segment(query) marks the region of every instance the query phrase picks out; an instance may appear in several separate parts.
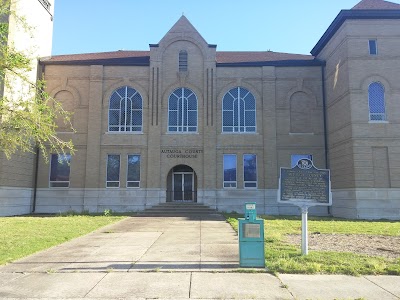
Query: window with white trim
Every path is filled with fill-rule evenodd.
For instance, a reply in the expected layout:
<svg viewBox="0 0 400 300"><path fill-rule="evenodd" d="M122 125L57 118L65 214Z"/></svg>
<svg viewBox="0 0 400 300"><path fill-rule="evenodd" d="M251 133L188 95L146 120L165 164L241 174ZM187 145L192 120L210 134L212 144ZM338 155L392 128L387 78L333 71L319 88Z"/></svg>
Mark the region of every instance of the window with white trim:
<svg viewBox="0 0 400 300"><path fill-rule="evenodd" d="M178 132L182 133L191 132L197 132L197 98L195 93L191 90L187 88L177 88L169 97L168 106L168 132Z"/></svg>
<svg viewBox="0 0 400 300"><path fill-rule="evenodd" d="M244 177L243 175L244 183L244 188L257 188L257 159L256 154L244 154L243 157L243 171Z"/></svg>
<svg viewBox="0 0 400 300"><path fill-rule="evenodd" d="M236 188L237 186L237 165L236 154L224 154L223 159L223 187L226 188Z"/></svg>
<svg viewBox="0 0 400 300"><path fill-rule="evenodd" d="M120 155L116 155L112 154L107 156L106 185L106 187L111 188L118 188L120 185Z"/></svg>
<svg viewBox="0 0 400 300"><path fill-rule="evenodd" d="M109 105L109 115L108 132L142 132L143 114L142 110L143 108L142 98L138 91L128 86L123 87L119 88L113 92L110 98Z"/></svg>
<svg viewBox="0 0 400 300"><path fill-rule="evenodd" d="M313 156L309 154L293 154L295 155L291 155L291 168L295 167L298 164L299 160L304 159L308 159L312 161L313 160Z"/></svg>
<svg viewBox="0 0 400 300"><path fill-rule="evenodd" d="M377 55L377 40L369 40L369 54L372 55Z"/></svg>
<svg viewBox="0 0 400 300"><path fill-rule="evenodd" d="M379 82L374 82L369 85L368 90L369 117L370 122L371 121L385 121L387 120L386 116L385 99L385 92L383 84Z"/></svg>
<svg viewBox="0 0 400 300"><path fill-rule="evenodd" d="M127 179L127 185L125 185L129 188L139 188L140 186L140 155L128 155Z"/></svg>
<svg viewBox="0 0 400 300"><path fill-rule="evenodd" d="M255 98L251 92L244 88L241 87L237 87L232 89L225 94L223 98L222 109L222 132L233 133L251 133L256 132L256 103Z"/></svg>
<svg viewBox="0 0 400 300"><path fill-rule="evenodd" d="M179 72L184 72L188 71L188 54L186 50L181 50L179 53Z"/></svg>
<svg viewBox="0 0 400 300"><path fill-rule="evenodd" d="M50 170L50 174L49 187L69 187L70 183L70 170L71 154L51 154Z"/></svg>

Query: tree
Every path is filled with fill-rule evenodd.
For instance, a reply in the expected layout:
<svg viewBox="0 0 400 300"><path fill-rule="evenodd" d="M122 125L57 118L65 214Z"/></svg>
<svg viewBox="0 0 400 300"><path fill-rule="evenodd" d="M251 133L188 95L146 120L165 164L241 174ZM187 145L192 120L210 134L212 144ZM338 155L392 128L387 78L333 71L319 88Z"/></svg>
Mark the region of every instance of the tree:
<svg viewBox="0 0 400 300"><path fill-rule="evenodd" d="M71 114L63 110L61 103L51 97L45 91L45 82L41 80L32 80L27 74L34 69L37 59L30 56L27 51L20 51L8 40L9 26L9 20L13 19L19 29L29 33L33 32L26 21L13 10L9 0L0 0L0 115L0 150L9 158L17 152L34 152L34 146L38 147L46 159L49 153L62 153L74 151L72 141L65 141L56 135L57 126L55 120L62 120L72 129L70 118Z"/></svg>

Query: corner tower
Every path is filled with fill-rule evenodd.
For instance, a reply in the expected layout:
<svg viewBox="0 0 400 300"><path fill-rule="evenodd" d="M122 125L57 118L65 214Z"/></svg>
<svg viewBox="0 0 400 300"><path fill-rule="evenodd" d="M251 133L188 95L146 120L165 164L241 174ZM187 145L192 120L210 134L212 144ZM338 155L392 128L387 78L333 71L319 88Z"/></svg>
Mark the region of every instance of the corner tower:
<svg viewBox="0 0 400 300"><path fill-rule="evenodd" d="M326 61L325 80L327 103L329 166L332 171L333 205L332 215L350 218L398 218L400 211L400 162L398 158L400 151L400 84L398 79L400 75L400 61L398 56L400 28L400 4L379 0L363 0L350 10L342 10L311 52L315 57Z"/></svg>

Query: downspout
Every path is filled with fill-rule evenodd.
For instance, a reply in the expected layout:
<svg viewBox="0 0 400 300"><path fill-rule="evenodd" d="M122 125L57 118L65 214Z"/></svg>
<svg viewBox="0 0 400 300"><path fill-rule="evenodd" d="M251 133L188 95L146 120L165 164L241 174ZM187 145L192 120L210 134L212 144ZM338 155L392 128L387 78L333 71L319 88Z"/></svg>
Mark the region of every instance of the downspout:
<svg viewBox="0 0 400 300"><path fill-rule="evenodd" d="M35 213L36 207L37 190L38 182L38 170L39 158L40 150L39 152L39 147L36 147L36 151L35 168L34 183L33 200L32 209L32 213Z"/></svg>
<svg viewBox="0 0 400 300"><path fill-rule="evenodd" d="M328 151L328 141L327 122L327 115L326 96L325 77L325 65L321 65L322 86L322 90L323 110L323 116L324 136L324 141L325 161L325 168L329 170Z"/></svg>
<svg viewBox="0 0 400 300"><path fill-rule="evenodd" d="M32 213L35 213L36 209L37 192L38 180L38 170L40 149L36 144L36 151L34 175L34 181L33 194ZM36 75L37 80L41 80L43 77L44 67L45 66L40 63L40 60L38 60L37 63L37 77Z"/></svg>
<svg viewBox="0 0 400 300"><path fill-rule="evenodd" d="M321 70L322 90L323 110L323 116L324 136L324 144L325 164L325 168L329 170L329 163L328 156L329 158L328 141L327 118L327 111L326 96L325 75L325 64L321 66ZM327 209L328 215L332 215L331 208L331 206L327 206L328 210Z"/></svg>

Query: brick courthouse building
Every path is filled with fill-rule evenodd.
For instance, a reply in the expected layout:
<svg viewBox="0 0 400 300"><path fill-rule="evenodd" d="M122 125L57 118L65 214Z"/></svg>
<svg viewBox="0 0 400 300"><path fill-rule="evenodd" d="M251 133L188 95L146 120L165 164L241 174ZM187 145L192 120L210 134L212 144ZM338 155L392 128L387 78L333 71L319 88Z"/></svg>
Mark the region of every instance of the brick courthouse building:
<svg viewBox="0 0 400 300"><path fill-rule="evenodd" d="M149 51L128 51L54 56L40 59L49 93L63 103L64 109L73 112L74 134L59 124L60 137L73 140L77 150L73 156L50 156L50 164L46 164L43 157L39 157L35 204L36 212L80 211L85 210L101 212L105 209L120 211L138 211L160 203L185 201L203 203L221 211L242 211L244 201L257 201L258 214L297 214L297 208L276 203L280 167L289 167L301 157L310 157L317 168L331 168L333 205L330 211L325 207L313 208L310 213L350 218L400 218L400 54L400 5L381 0L363 0L352 9L341 11L312 50L310 56L272 52L222 52L208 43L183 15L157 44L150 44Z"/></svg>

